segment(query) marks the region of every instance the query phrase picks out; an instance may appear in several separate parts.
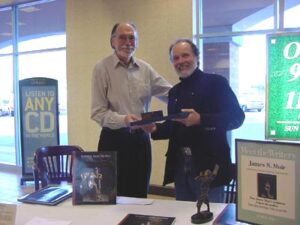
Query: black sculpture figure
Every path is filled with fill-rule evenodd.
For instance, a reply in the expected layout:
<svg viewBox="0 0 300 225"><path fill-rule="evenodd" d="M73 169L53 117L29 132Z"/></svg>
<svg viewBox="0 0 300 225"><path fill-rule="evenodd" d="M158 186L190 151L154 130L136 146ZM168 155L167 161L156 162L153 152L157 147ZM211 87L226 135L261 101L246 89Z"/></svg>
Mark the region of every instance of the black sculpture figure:
<svg viewBox="0 0 300 225"><path fill-rule="evenodd" d="M219 165L217 163L214 168L213 173L212 171L208 169L204 171L200 171L199 175L195 178L195 180L200 182L200 191L199 196L197 202L197 213L192 216L191 219L192 223L199 224L207 222L213 219L213 214L210 210L208 195L210 187L210 183L214 180L217 174L219 169ZM207 205L207 210L203 211L200 211L203 203Z"/></svg>

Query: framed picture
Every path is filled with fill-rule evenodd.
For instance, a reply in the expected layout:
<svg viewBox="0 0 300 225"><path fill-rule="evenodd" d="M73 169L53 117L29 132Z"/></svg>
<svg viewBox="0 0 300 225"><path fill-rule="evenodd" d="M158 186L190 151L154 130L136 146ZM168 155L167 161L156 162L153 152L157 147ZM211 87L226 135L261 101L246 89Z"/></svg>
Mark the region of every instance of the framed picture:
<svg viewBox="0 0 300 225"><path fill-rule="evenodd" d="M73 173L72 184L73 188L72 199L73 205L84 204L116 204L117 188L117 159L116 152L110 152L103 151L99 152L74 152L73 155Z"/></svg>
<svg viewBox="0 0 300 225"><path fill-rule="evenodd" d="M253 224L276 225L287 224L300 224L300 195L299 191L300 187L300 176L298 171L300 171L300 143L260 141L236 139L237 189L237 221L246 222Z"/></svg>

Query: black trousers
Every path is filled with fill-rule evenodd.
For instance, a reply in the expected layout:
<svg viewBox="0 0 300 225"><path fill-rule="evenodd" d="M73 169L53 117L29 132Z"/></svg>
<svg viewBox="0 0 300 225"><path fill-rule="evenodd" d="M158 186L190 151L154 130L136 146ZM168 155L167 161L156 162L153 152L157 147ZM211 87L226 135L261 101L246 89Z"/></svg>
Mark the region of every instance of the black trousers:
<svg viewBox="0 0 300 225"><path fill-rule="evenodd" d="M118 196L139 197L146 198L148 190L151 171L151 147L150 138L148 134L141 130L130 131L128 128L115 129L103 128L101 132L99 141L98 146L98 151L117 151L117 171L118 175L117 184L117 190Z"/></svg>

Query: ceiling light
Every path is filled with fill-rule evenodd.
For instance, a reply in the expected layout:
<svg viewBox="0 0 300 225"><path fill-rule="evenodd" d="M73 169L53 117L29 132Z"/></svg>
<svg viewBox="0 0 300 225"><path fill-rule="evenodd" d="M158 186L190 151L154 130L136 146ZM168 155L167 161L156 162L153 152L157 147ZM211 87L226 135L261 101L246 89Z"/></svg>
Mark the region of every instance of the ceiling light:
<svg viewBox="0 0 300 225"><path fill-rule="evenodd" d="M18 22L18 26L22 26L26 24L22 22ZM6 24L10 26L12 26L12 22L7 22Z"/></svg>
<svg viewBox="0 0 300 225"><path fill-rule="evenodd" d="M12 33L6 32L2 32L4 33L0 33L1 36L9 37L12 36Z"/></svg>
<svg viewBox="0 0 300 225"><path fill-rule="evenodd" d="M19 9L22 11L28 13L37 12L35 11L40 11L40 9L34 6L28 6L30 7L26 7Z"/></svg>

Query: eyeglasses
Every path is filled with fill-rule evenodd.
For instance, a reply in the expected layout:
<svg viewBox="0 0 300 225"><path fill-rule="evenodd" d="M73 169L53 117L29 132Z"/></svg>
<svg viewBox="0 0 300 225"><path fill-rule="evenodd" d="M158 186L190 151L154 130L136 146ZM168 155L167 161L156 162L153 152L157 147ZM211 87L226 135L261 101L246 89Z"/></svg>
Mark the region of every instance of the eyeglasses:
<svg viewBox="0 0 300 225"><path fill-rule="evenodd" d="M136 40L136 37L133 35L121 35L123 34L117 36L116 34L114 37L118 38L120 41L125 42L128 40L128 41L132 42Z"/></svg>

